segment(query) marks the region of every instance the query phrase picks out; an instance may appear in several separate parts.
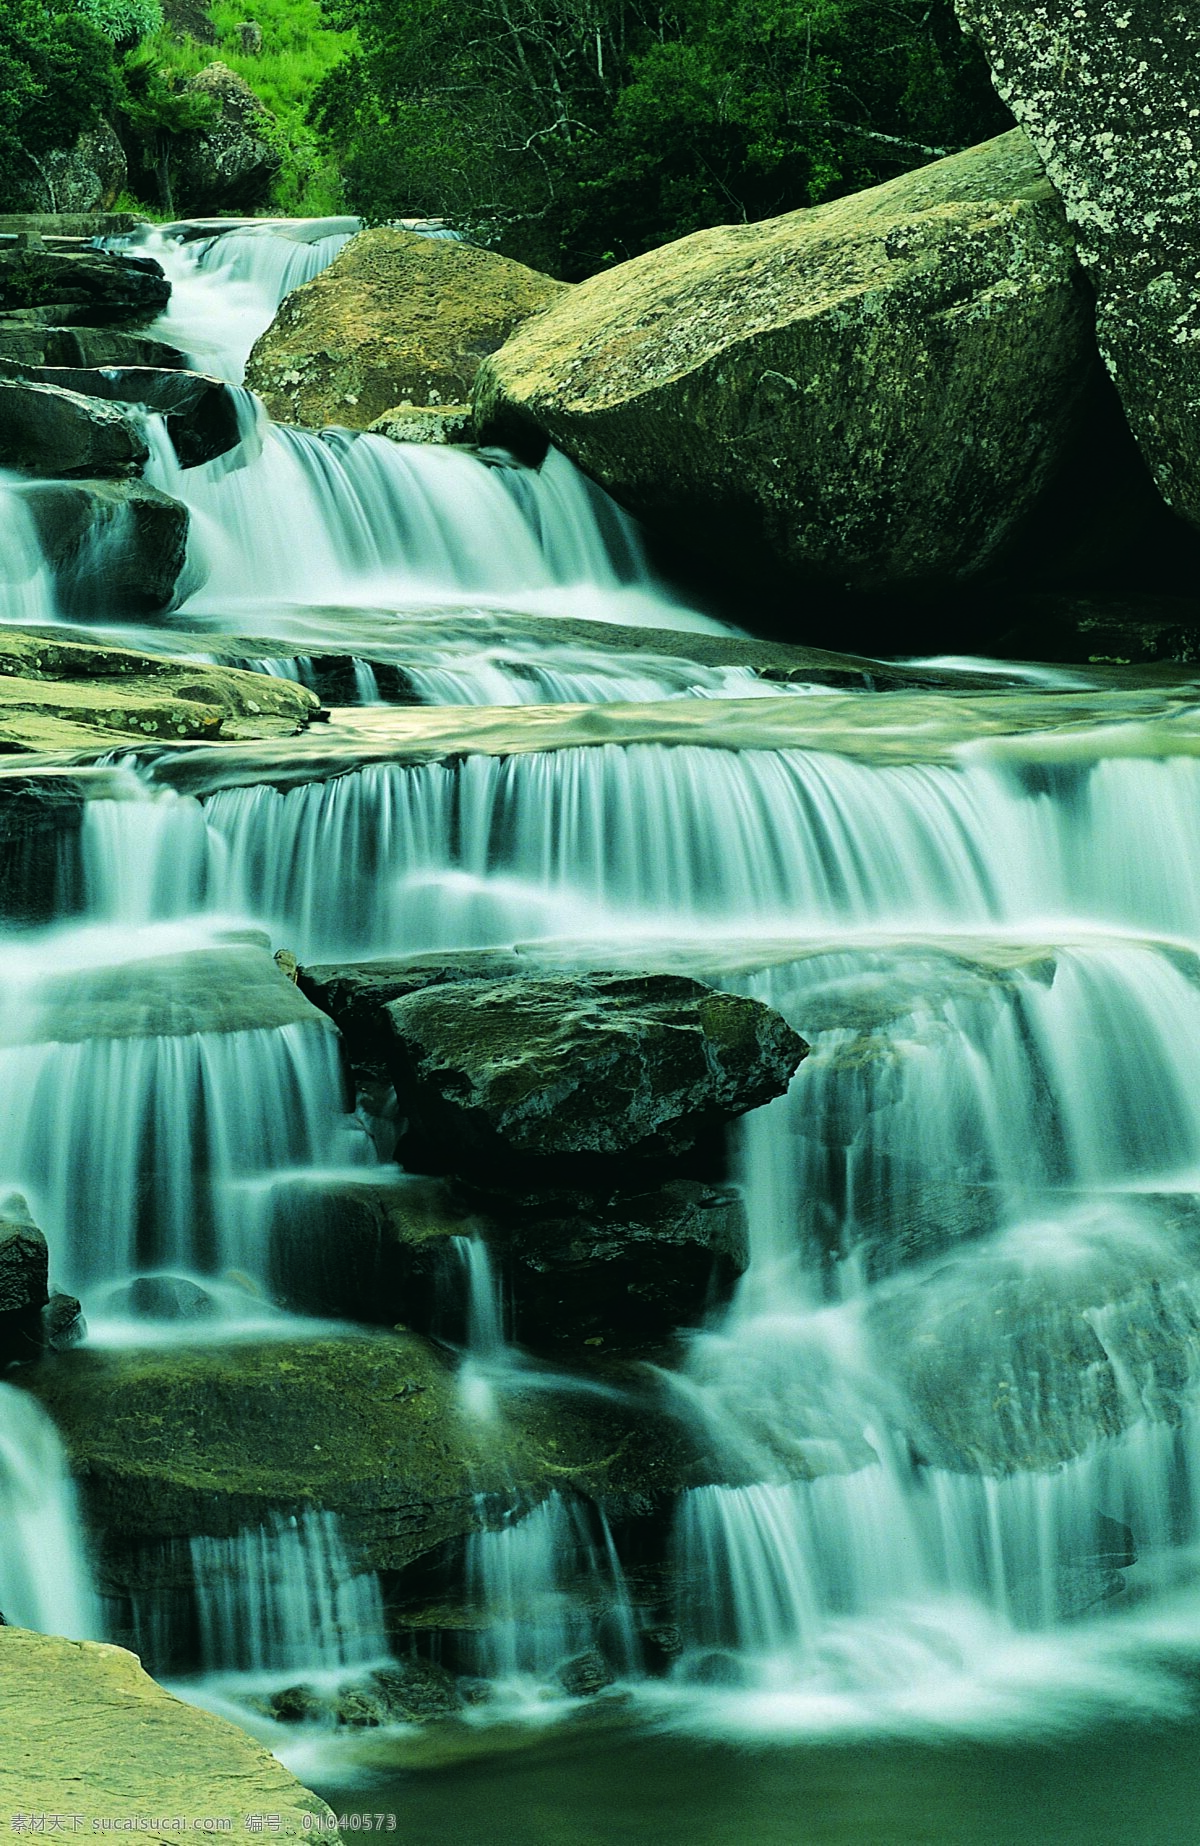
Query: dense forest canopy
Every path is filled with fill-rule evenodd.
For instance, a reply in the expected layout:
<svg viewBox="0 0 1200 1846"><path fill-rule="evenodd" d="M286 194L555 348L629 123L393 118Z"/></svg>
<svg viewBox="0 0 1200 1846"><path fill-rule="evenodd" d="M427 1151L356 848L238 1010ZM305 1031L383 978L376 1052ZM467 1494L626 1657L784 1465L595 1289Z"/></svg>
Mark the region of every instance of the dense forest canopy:
<svg viewBox="0 0 1200 1846"><path fill-rule="evenodd" d="M49 147L64 146L101 114L116 125L138 173L153 174L168 161L171 137L203 124L203 112L188 80L217 56L244 78L270 111L284 164L270 206L279 211L357 210L373 221L420 215L447 217L477 239L572 279L705 225L767 216L870 184L998 131L1009 123L979 54L960 32L950 0L248 0L212 0L206 9L152 0L0 0L0 189L11 192ZM246 42L246 13L255 21L256 44Z"/></svg>
<svg viewBox="0 0 1200 1846"><path fill-rule="evenodd" d="M408 213L446 215L515 255L566 276L579 276L702 226L769 215L867 185L1008 126L979 53L962 37L949 0L455 0L323 0L331 19L356 30L356 47L319 85L314 114L342 163L350 204L375 220Z"/></svg>

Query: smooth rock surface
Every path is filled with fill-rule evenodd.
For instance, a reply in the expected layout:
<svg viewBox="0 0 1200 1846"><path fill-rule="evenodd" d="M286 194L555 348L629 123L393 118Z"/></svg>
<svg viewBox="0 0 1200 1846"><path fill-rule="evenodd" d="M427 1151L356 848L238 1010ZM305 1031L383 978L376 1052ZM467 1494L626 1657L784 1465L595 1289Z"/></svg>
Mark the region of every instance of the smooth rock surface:
<svg viewBox="0 0 1200 1846"><path fill-rule="evenodd" d="M123 366L181 369L187 365L184 353L166 343L116 328L39 326L7 322L0 316L0 357L19 366L88 368Z"/></svg>
<svg viewBox="0 0 1200 1846"><path fill-rule="evenodd" d="M22 378L33 384L61 388L64 392L112 404L135 405L163 414L171 441L182 467L200 465L231 450L239 440L236 402L224 382L193 371L136 365L94 367L25 365L0 358L0 376ZM37 466L40 473L84 472L81 468L55 468L43 462L39 467L36 456L34 462L13 465ZM144 460L145 444L139 434L137 440Z"/></svg>
<svg viewBox="0 0 1200 1846"><path fill-rule="evenodd" d="M31 323L92 326L144 323L160 313L169 299L171 288L160 265L153 258L95 250L67 253L37 248L0 250L0 316L28 315ZM52 321L44 318L54 309Z"/></svg>
<svg viewBox="0 0 1200 1846"><path fill-rule="evenodd" d="M1000 93L1033 143L1064 203L1097 298L1096 337L1141 450L1168 505L1198 527L1200 519L1200 11L1183 0L954 0L960 20L981 45Z"/></svg>
<svg viewBox="0 0 1200 1846"><path fill-rule="evenodd" d="M53 382L16 382L9 376L0 376L0 467L52 477L109 475L120 478L139 471L149 455L145 439L129 418L113 405L96 402L93 397Z"/></svg>
<svg viewBox="0 0 1200 1846"><path fill-rule="evenodd" d="M481 360L503 343L515 327L565 293L566 286L508 259L476 247L389 228L377 228L354 237L325 271L287 296L274 322L256 343L247 366L246 383L261 395L275 419L318 427L332 423L362 430L380 417L422 408L457 411L465 402Z"/></svg>
<svg viewBox="0 0 1200 1846"><path fill-rule="evenodd" d="M65 1816L67 1832L77 1816L88 1833L106 1827L163 1841L180 1836L170 1821L182 1819L184 1833L217 1831L223 1839L261 1840L268 1829L247 1827L247 1815L278 1816L280 1836L339 1840L331 1811L239 1727L173 1697L149 1677L132 1654L111 1645L66 1640L0 1626L0 1727L6 1740L0 1767L0 1804L7 1816Z"/></svg>
<svg viewBox="0 0 1200 1846"><path fill-rule="evenodd" d="M1092 365L1091 306L1062 210L1027 139L1016 131L866 192L763 222L700 232L589 279L517 333L480 371L473 400L482 438L527 450L534 431L548 438L653 528L725 562L732 549L804 580L865 590L966 579L1002 557L1070 448Z"/></svg>
<svg viewBox="0 0 1200 1846"><path fill-rule="evenodd" d="M54 573L60 609L65 615L109 615L118 618L157 613L171 604L185 563L189 513L180 502L141 481L89 480L33 482L23 492L47 560Z"/></svg>
<svg viewBox="0 0 1200 1846"><path fill-rule="evenodd" d="M401 1146L406 1164L431 1162L432 1169L474 1173L480 1161L520 1162L530 1172L556 1161L676 1158L721 1124L783 1092L808 1048L782 1018L760 1003L679 976L651 974L594 975L438 984L389 1003L385 1009L393 1041L388 1060L401 1111L409 1117Z"/></svg>

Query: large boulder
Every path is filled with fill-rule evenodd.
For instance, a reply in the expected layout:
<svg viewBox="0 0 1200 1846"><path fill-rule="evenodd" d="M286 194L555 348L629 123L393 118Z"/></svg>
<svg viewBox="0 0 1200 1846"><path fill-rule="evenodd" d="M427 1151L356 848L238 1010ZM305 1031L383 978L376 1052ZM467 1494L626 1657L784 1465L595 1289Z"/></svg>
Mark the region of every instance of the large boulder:
<svg viewBox="0 0 1200 1846"><path fill-rule="evenodd" d="M35 244L0 251L0 315L6 320L24 320L31 325L91 326L141 324L157 316L168 302L172 288L158 262L149 257L92 250L66 253Z"/></svg>
<svg viewBox="0 0 1200 1846"><path fill-rule="evenodd" d="M608 1498L658 1496L713 1477L712 1468L679 1425L643 1394L584 1388L584 1378L556 1389L535 1377L526 1389L514 1378L496 1417L478 1419L463 1406L449 1357L413 1334L381 1334L156 1351L76 1351L48 1358L13 1379L39 1398L63 1436L100 1549L103 1581L109 1592L136 1590L161 1565L162 1547L203 1532L219 1538L316 1505L337 1513L348 1545L370 1568L398 1570L493 1521L484 1498L490 1494L509 1507L528 1505L556 1487Z"/></svg>
<svg viewBox="0 0 1200 1846"><path fill-rule="evenodd" d="M128 162L120 140L111 124L102 117L81 132L72 147L46 150L16 185L6 186L6 200L10 210L49 214L87 213L108 207L125 188L128 180Z"/></svg>
<svg viewBox="0 0 1200 1846"><path fill-rule="evenodd" d="M53 477L109 475L121 478L141 469L148 455L147 441L128 416L115 407L57 384L17 380L0 374L0 466Z"/></svg>
<svg viewBox="0 0 1200 1846"><path fill-rule="evenodd" d="M282 164L282 155L273 133L276 120L244 79L219 60L205 67L184 86L185 92L214 104L214 120L203 128L184 132L175 138L171 169L174 206L193 217L215 213L252 213L265 205Z"/></svg>
<svg viewBox="0 0 1200 1846"><path fill-rule="evenodd" d="M1200 525L1200 145L1200 11L1177 0L1072 0L954 0L961 22L976 36L992 68L995 85L1032 141L1063 201L1097 296L1097 338L1135 436L1166 502L1194 525Z"/></svg>
<svg viewBox="0 0 1200 1846"><path fill-rule="evenodd" d="M223 381L193 371L136 365L87 367L23 364L0 357L0 380L18 380L93 401L94 420L103 429L105 416L120 415L100 410L95 399L107 404L134 405L161 414L181 467L193 467L234 449L240 439L236 399ZM42 431L34 427L31 460L15 461L11 465L29 467L43 474L103 472L100 466L53 467L53 451L48 449L49 458L37 447ZM140 433L134 432L139 462L145 459L146 445ZM0 438L5 428L2 413L4 394L0 383Z"/></svg>
<svg viewBox="0 0 1200 1846"><path fill-rule="evenodd" d="M735 555L832 586L864 589L957 581L986 569L1009 547L1073 442L1092 365L1091 305L1060 204L1026 138L1017 131L858 195L772 220L699 232L590 279L516 334L479 372L474 402L482 438L528 449L536 434L548 438L650 525L718 560Z"/></svg>
<svg viewBox="0 0 1200 1846"><path fill-rule="evenodd" d="M325 271L287 296L272 326L260 337L251 354L245 378L277 419L318 427L332 423L362 430L387 413L393 422L401 411L419 407L445 408L464 405L481 360L502 345L515 328L566 293L566 286L504 257L465 244L390 228L377 228L354 237Z"/></svg>
<svg viewBox="0 0 1200 1846"><path fill-rule="evenodd" d="M137 617L161 611L172 603L186 559L189 514L181 503L142 481L81 480L33 482L22 490L46 560L54 575L60 609L65 615Z"/></svg>
<svg viewBox="0 0 1200 1846"><path fill-rule="evenodd" d="M0 1769L0 1801L19 1827L50 1831L47 1815L71 1830L134 1832L160 1838L175 1837L180 1822L241 1842L262 1838L266 1816L269 1829L297 1839L310 1834L338 1846L334 1815L240 1727L171 1696L144 1672L136 1657L122 1649L0 1626L0 1722L6 1742Z"/></svg>
<svg viewBox="0 0 1200 1846"><path fill-rule="evenodd" d="M495 1163L546 1179L561 1167L575 1178L598 1167L611 1174L611 1161L673 1161L727 1121L783 1092L809 1047L779 1015L757 1001L721 992L695 980L669 974L596 974L433 985L387 1004L391 1067L398 1102L409 1121L401 1143L405 1160L468 1174Z"/></svg>

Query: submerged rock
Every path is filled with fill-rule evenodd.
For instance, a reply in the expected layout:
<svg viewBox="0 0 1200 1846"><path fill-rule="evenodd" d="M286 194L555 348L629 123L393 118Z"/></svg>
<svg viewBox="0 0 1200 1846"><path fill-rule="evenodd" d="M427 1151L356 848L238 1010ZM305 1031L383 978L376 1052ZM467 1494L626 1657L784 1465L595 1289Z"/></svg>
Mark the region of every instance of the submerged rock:
<svg viewBox="0 0 1200 1846"><path fill-rule="evenodd" d="M1002 556L1070 448L1093 361L1089 300L1060 204L1028 142L1017 131L857 195L760 223L702 231L591 278L517 333L480 371L473 400L482 438L527 450L534 432L547 437L648 524L717 559L733 549L815 582L862 589L956 581L980 572Z"/></svg>
<svg viewBox="0 0 1200 1846"><path fill-rule="evenodd" d="M762 1004L680 976L650 974L592 975L438 984L389 1003L390 1067L400 1106L410 1120L402 1144L406 1162L429 1162L435 1170L478 1171L477 1162L520 1163L526 1175L560 1161L675 1159L728 1120L782 1093L809 1047L784 1021Z"/></svg>
<svg viewBox="0 0 1200 1846"><path fill-rule="evenodd" d="M0 1772L0 1800L9 1814L71 1816L90 1829L171 1835L169 1817L205 1818L212 1831L239 1841L261 1837L245 1817L277 1817L281 1834L339 1839L331 1812L243 1730L164 1691L143 1670L135 1656L111 1645L71 1641L0 1625L0 1721L6 1741Z"/></svg>
<svg viewBox="0 0 1200 1846"><path fill-rule="evenodd" d="M255 344L245 377L276 419L318 427L332 423L362 430L379 418L431 408L443 416L461 411L482 358L503 343L515 327L564 293L566 286L497 254L464 244L385 227L363 232L350 241L328 269L287 296L274 322Z"/></svg>
<svg viewBox="0 0 1200 1846"><path fill-rule="evenodd" d="M954 0L959 18L980 43L1000 93L1034 145L1063 201L1097 298L1096 335L1139 447L1167 504L1200 527L1200 296L1195 285L1200 264L1200 90L1195 77L1200 56L1200 15L1193 6L1138 0L1116 7L1107 0L1076 0L1069 9L1040 0Z"/></svg>
<svg viewBox="0 0 1200 1846"><path fill-rule="evenodd" d="M171 605L185 563L189 516L183 504L141 481L74 480L33 483L23 490L47 562L54 574L59 607L65 615L130 617L156 613Z"/></svg>

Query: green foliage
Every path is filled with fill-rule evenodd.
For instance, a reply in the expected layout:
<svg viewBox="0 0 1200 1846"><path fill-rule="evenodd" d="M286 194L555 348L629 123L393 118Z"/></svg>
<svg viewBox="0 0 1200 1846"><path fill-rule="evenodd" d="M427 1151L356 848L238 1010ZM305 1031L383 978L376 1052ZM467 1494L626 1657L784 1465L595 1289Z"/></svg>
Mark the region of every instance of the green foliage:
<svg viewBox="0 0 1200 1846"><path fill-rule="evenodd" d="M961 37L950 0L454 0L324 0L332 22L356 27L357 44L317 88L313 117L344 168L351 203L373 219L420 214L443 215L528 261L573 277L708 224L769 215L869 184L1002 129L1010 119L993 96L982 60Z"/></svg>
<svg viewBox="0 0 1200 1846"><path fill-rule="evenodd" d="M73 11L45 5L45 0L0 0L0 203L21 197L38 171L41 157L51 149L71 145L81 132L113 105L120 85L113 47L94 25Z"/></svg>
<svg viewBox="0 0 1200 1846"><path fill-rule="evenodd" d="M72 0L71 10L92 24L112 43L132 45L162 29L163 13L160 0Z"/></svg>

